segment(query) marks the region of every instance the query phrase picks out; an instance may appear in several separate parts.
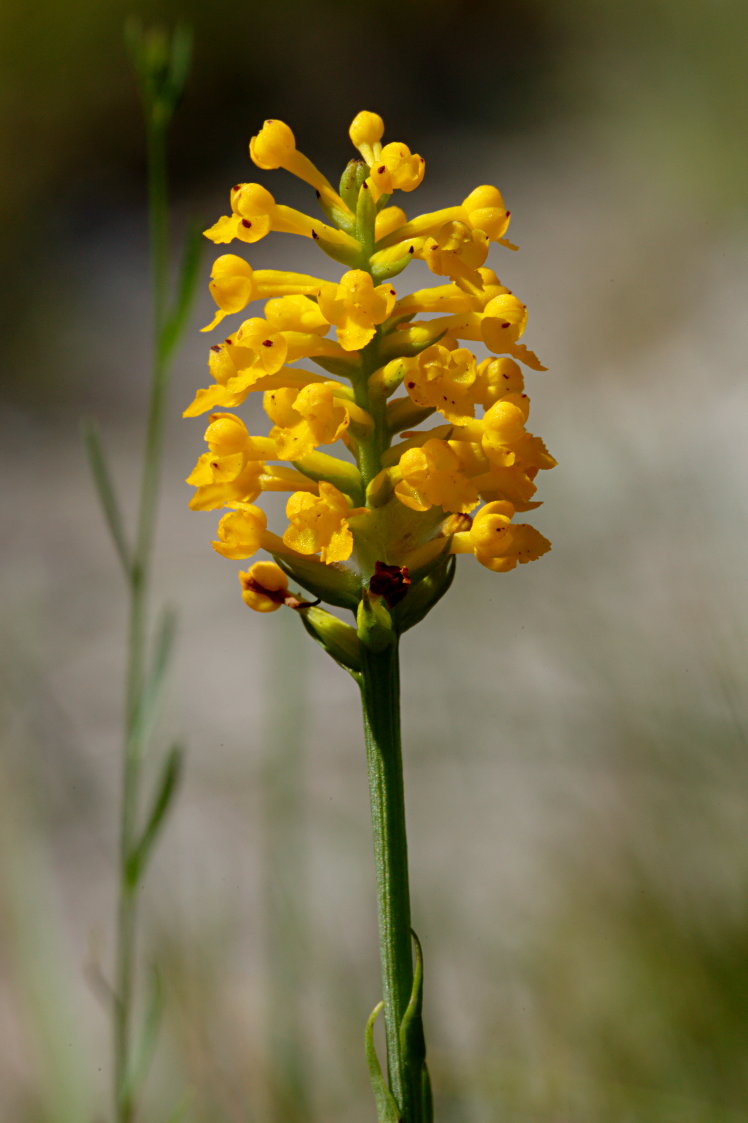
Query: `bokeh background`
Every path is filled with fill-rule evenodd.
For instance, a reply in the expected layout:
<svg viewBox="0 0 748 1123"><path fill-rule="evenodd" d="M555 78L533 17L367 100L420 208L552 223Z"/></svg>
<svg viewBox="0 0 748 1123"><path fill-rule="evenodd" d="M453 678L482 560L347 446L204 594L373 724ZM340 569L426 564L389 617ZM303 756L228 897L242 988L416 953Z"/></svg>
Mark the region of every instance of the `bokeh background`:
<svg viewBox="0 0 748 1123"><path fill-rule="evenodd" d="M1 441L4 525L0 716L0 1118L17 1123L99 1123L109 1118L106 982L111 970L124 622L122 587L81 453L80 416L99 416L126 502L134 496L147 384L150 326L142 122L121 32L126 17L194 27L196 59L170 147L175 246L190 220L215 221L234 182L258 177L281 199L309 208L308 193L283 173L254 172L246 141L268 115L289 121L301 147L334 179L350 155L346 127L361 107L382 112L389 134L427 157L427 182L405 205L412 212L450 204L484 181L505 192L519 255L496 250L490 263L530 307L527 341L551 369L529 377L533 422L560 462L542 482L544 505L533 520L555 543L551 555L510 575L492 575L463 558L450 598L404 643L404 716L415 923L426 949L426 1026L439 1120L455 1123L734 1123L748 1115L748 772L745 699L748 398L745 364L748 14L742 0L565 0L502 5L482 0L238 3L7 0L0 11L3 275ZM232 564L209 549L215 517L190 514L184 478L201 448L202 424L178 419L205 374L207 297L204 293L175 369L158 547L157 599L179 607L181 639L162 736L184 735L190 751L185 783L146 883L142 966L161 970L167 1010L142 1119L272 1123L373 1118L360 1038L379 989L365 770L354 687L283 612L264 619L243 610ZM294 239L276 235L252 249L252 264L318 271L320 263Z"/></svg>

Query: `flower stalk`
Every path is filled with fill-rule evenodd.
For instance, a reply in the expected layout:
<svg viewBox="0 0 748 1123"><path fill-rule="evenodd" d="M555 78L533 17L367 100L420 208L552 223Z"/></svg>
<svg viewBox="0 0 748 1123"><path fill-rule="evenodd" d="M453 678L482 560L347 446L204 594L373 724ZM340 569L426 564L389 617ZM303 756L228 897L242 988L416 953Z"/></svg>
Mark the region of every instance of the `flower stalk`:
<svg viewBox="0 0 748 1123"><path fill-rule="evenodd" d="M369 650L366 643L362 643L362 664L360 683L374 847L377 894L377 908L389 1084L393 1096L402 1109L404 1118L421 1119L415 1112L412 1065L401 1040L400 1029L411 996L413 981L411 923L400 720L400 690L398 644L397 637L393 635L393 642L380 651Z"/></svg>
<svg viewBox="0 0 748 1123"><path fill-rule="evenodd" d="M291 607L307 631L356 682L361 692L374 844L383 1000L366 1023L366 1054L380 1123L430 1123L433 1114L422 1021L423 959L411 924L399 704L399 638L435 606L453 581L456 555L469 554L492 572L506 572L543 555L551 545L534 527L513 521L515 514L535 509L536 475L556 464L541 439L526 431L529 405L520 364L536 372L546 369L520 339L527 325L527 307L484 265L491 244L516 249L505 237L510 215L497 188L483 184L459 204L411 219L390 201L394 192L412 192L424 177L425 161L401 142L382 144L384 125L379 115L364 110L353 121L349 134L362 159L348 163L337 190L298 148L286 123L268 120L250 143L250 157L263 170L283 168L315 188L325 222L283 207L259 184L237 184L230 193L231 210L204 233L216 244L254 243L273 230L311 238L323 253L347 267L338 284L305 274L257 270L236 254L222 254L214 264L210 288L218 309L207 331L256 300L265 300L263 315L250 317L210 350L209 367L213 383L199 391L183 413L190 418L213 410L205 436L208 447L187 479L196 489L190 506L199 510L224 508L213 547L226 559L248 559L261 549L271 556L239 574L244 602L261 614ZM252 436L233 411L258 390L272 425L267 436ZM271 532L256 498L270 490L289 490L283 535ZM394 279L415 260L440 279L436 285L399 297ZM383 1077L373 1040L375 1018L383 1007L388 1075ZM475 340L492 354L481 361L462 343ZM346 622L322 604L354 613L355 626ZM301 359L322 368L323 375L295 366ZM326 445L342 447L342 458L318 450ZM313 600L288 587L296 580Z"/></svg>

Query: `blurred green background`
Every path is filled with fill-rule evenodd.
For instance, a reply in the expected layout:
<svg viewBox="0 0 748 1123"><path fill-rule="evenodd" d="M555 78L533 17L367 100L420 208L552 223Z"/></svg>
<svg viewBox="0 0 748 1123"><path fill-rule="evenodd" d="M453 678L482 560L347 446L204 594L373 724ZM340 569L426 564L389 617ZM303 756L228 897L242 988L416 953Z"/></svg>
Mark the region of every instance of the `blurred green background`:
<svg viewBox="0 0 748 1123"><path fill-rule="evenodd" d="M527 341L551 369L529 377L532 425L559 458L533 522L555 542L550 556L511 575L491 575L463 558L451 596L404 644L404 712L415 924L426 950L426 1019L438 1120L460 1123L732 1123L748 1117L748 761L746 757L746 414L745 341L748 13L743 2L483 2L156 3L8 1L0 11L0 135L3 152L2 442L4 548L0 808L0 1118L19 1123L98 1123L108 1118L106 984L111 962L124 616L117 571L82 459L78 417L100 416L123 491L137 470L150 345L143 127L121 33L126 16L194 27L196 61L170 147L176 237L194 216L208 223L225 211L230 184L258 177L283 201L311 208L307 192L283 173L255 173L245 147L265 116L286 119L302 148L334 179L350 155L346 126L361 107L382 113L388 133L427 157L427 177L408 213L451 204L485 181L504 191L521 254L495 250L490 263L531 309ZM181 609L181 646L163 730L185 734L190 749L186 783L147 882L142 964L161 969L168 1015L148 1087L146 1119L258 1123L373 1118L360 1038L379 991L366 783L354 687L281 613L263 620L244 611L234 569L209 549L215 517L190 514L184 479L201 448L202 426L178 417L205 376L207 293L175 371L159 548L158 595ZM318 271L312 250L280 235L251 248L252 264Z"/></svg>

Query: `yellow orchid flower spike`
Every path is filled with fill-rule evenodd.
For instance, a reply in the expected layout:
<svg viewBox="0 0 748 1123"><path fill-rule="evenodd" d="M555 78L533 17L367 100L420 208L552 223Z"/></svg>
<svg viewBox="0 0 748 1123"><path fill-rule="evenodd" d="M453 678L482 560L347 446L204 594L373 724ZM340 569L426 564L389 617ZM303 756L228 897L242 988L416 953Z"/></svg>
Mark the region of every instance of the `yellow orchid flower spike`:
<svg viewBox="0 0 748 1123"><path fill-rule="evenodd" d="M529 402L523 370L546 370L523 341L529 310L487 263L490 254L516 248L506 238L511 215L497 186L465 184L462 200L410 218L390 199L395 191L412 193L424 179L425 160L400 141L384 142L385 124L379 114L363 109L353 120L348 133L358 156L347 163L337 189L297 146L295 134L283 121L268 119L250 140L250 158L263 173L282 168L311 187L321 210L319 219L280 203L263 183L239 183L230 190L230 212L204 231L209 241L228 248L213 264L209 288L217 309L205 332L236 316L230 334L212 344L208 362L212 384L197 391L184 416L210 415L205 450L186 479L194 488L193 509L222 511L213 548L230 561L269 554L238 575L243 603L262 615L290 607L310 634L357 681L362 693L379 877L387 1079L382 1075L373 1042L373 1015L367 1029L367 1051L382 1119L419 1123L431 1118L420 1028L420 944L413 964L401 785L397 653L400 634L421 621L448 590L460 555L472 556L485 570L502 574L543 556L551 545L539 531L514 517L537 508L538 475L556 464L542 440L528 431ZM310 239L325 256L342 267L335 280L299 272L254 267L243 252L273 232ZM285 529L272 533L259 503L264 492L288 492ZM235 411L259 391L268 425L253 436ZM410 266L419 276L399 291L398 276ZM490 353L476 356L473 342ZM338 612L354 614L350 624Z"/></svg>
<svg viewBox="0 0 748 1123"><path fill-rule="evenodd" d="M510 503L513 512L536 507L537 474L556 463L541 440L525 430L529 404L521 368L545 369L521 340L527 325L527 307L485 263L491 244L505 245L510 213L498 188L487 184L467 190L461 201L411 218L388 201L394 191L412 192L424 177L425 161L401 141L387 142L382 116L364 109L352 121L348 134L361 159L349 162L337 189L298 147L292 128L278 119L267 120L250 140L250 159L265 172L283 168L313 188L323 209L319 220L282 204L263 183L239 183L230 190L231 211L205 232L211 241L248 247L274 231L312 239L324 253L347 266L336 283L307 273L255 268L233 248L216 258L209 287L218 309L206 332L234 315L239 319L229 337L212 345L208 362L214 384L198 391L185 416L215 411L206 432L207 447L187 479L197 489L191 505L197 509L227 508L215 548L229 556L249 546L257 516L247 511L263 492L289 489L289 527L282 535L282 566L315 596L356 609L370 594L377 563L406 571L413 558L433 557L390 610L396 632L409 625L408 604L415 605L420 582L445 585L451 577L450 535L442 528L448 516L471 518L481 527L481 504ZM250 436L240 419L228 420L252 392L261 392L270 425L265 436ZM399 296L394 278L411 263L447 280ZM465 546L470 529L462 527L455 552L486 558L486 547ZM470 348L475 341L494 354L479 360ZM241 314L256 301L265 306L242 321Z"/></svg>

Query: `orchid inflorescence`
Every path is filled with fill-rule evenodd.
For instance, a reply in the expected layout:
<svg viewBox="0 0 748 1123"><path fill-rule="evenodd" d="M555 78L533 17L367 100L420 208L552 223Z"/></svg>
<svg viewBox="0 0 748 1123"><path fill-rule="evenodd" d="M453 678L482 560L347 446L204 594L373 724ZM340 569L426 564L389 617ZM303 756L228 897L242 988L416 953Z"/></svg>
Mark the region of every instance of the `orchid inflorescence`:
<svg viewBox="0 0 748 1123"><path fill-rule="evenodd" d="M197 510L225 508L213 547L228 559L246 559L263 549L276 560L258 562L240 576L245 603L261 612L273 611L284 604L309 609L309 602L287 590L290 576L318 599L356 611L364 600L383 604L397 632L420 620L450 584L456 554L470 553L489 570L503 572L540 557L551 545L536 529L513 518L539 505L535 500L537 472L555 465L542 440L526 431L529 405L520 364L537 372L546 369L520 339L527 323L527 307L484 265L492 242L515 250L505 236L511 218L497 187L478 186L459 204L410 219L389 200L395 191L412 192L423 180L425 161L400 142L382 144L384 125L378 114L362 111L348 132L362 159L348 163L337 190L297 147L290 127L269 119L250 143L250 157L261 170L284 168L314 188L325 222L281 204L259 183L241 183L230 190L231 213L204 232L214 244L255 243L272 231L301 234L346 269L338 284L306 274L253 268L244 258L229 252L215 260L210 287L218 309L206 332L255 301L265 301L262 317L247 318L209 354L212 385L199 391L183 415L193 417L212 411L205 435L208 447L187 479L196 489L190 506ZM262 491L288 491L287 527L280 536L268 530L266 515L254 502ZM252 392L260 392L272 426L266 436L251 436L236 410ZM416 258L443 282L400 295L391 282ZM345 665L354 666L356 658L330 638L328 649ZM480 361L463 342L483 344L492 355ZM338 456L320 450L327 445L338 447ZM317 371L298 366L309 359Z"/></svg>

